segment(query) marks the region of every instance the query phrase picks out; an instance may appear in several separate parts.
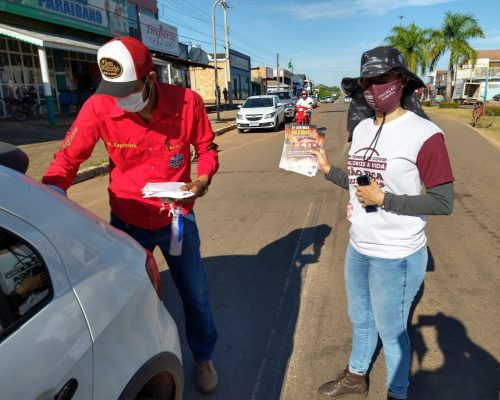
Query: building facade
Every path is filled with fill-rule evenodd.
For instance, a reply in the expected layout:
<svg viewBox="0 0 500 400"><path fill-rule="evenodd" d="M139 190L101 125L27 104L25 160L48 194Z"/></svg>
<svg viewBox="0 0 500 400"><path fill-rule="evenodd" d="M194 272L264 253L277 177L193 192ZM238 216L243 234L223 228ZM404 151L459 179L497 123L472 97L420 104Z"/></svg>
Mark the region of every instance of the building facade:
<svg viewBox="0 0 500 400"><path fill-rule="evenodd" d="M19 2L0 0L0 99L11 97L21 98L27 92L34 93L38 100L46 99L55 113L75 110L93 93L100 81L100 74L97 64L97 49L114 36L131 35L143 41L151 50L159 80L188 87L190 83L188 71L190 65L207 66L196 62L190 62L187 58L188 53L186 45L178 44L177 28L157 20L158 8L155 0L93 0L91 4L85 0L79 1L26 0ZM6 103L0 101L0 118L7 116Z"/></svg>
<svg viewBox="0 0 500 400"><path fill-rule="evenodd" d="M459 63L456 74L456 81L463 80L469 82L480 83L480 98L482 99L491 100L493 96L500 93L500 50L477 50L477 62L473 65L470 60L464 59Z"/></svg>
<svg viewBox="0 0 500 400"><path fill-rule="evenodd" d="M243 53L230 49L229 54L230 73L226 75L226 58L224 53L217 53L217 79L221 94L226 87L231 91L232 99L240 100L245 99L252 95L251 72L251 58ZM216 103L216 98L215 75L213 69L209 70L193 66L190 70L192 89L199 93L206 103ZM215 67L215 62L212 54L209 54L208 58L210 67ZM222 95L221 96L221 103L225 102Z"/></svg>

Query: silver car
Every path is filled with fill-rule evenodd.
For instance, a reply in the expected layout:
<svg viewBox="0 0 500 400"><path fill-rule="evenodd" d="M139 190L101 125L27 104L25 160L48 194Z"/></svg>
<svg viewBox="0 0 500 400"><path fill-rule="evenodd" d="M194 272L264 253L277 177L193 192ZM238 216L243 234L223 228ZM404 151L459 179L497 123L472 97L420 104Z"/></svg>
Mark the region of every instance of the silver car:
<svg viewBox="0 0 500 400"><path fill-rule="evenodd" d="M6 400L61 399L182 399L184 382L177 326L162 302L160 277L153 256L128 236L53 190L10 168L0 165L0 378L1 398Z"/></svg>

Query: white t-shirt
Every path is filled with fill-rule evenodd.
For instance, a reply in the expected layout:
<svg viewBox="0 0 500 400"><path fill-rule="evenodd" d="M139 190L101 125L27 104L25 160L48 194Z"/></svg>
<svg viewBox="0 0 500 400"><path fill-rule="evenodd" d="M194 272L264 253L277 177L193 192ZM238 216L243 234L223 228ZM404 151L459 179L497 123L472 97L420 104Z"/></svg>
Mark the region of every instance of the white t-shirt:
<svg viewBox="0 0 500 400"><path fill-rule="evenodd" d="M353 132L353 138L347 164L350 196L347 212L351 227L349 232L351 244L361 253L369 256L394 259L408 256L427 244L424 229L427 217L404 215L378 208L377 212L366 213L355 195L356 176L367 174L376 180L382 190L398 195L420 195L424 187L430 187L453 181L449 161L440 128L430 121L420 117L408 110L405 114L392 121L385 123L375 146L372 142L379 127L372 118L361 121ZM376 147L372 157L368 160L372 151L369 146Z"/></svg>
<svg viewBox="0 0 500 400"><path fill-rule="evenodd" d="M313 100L309 97L308 97L305 99L303 99L302 97L297 101L296 106L304 106L309 108L310 110L313 106Z"/></svg>

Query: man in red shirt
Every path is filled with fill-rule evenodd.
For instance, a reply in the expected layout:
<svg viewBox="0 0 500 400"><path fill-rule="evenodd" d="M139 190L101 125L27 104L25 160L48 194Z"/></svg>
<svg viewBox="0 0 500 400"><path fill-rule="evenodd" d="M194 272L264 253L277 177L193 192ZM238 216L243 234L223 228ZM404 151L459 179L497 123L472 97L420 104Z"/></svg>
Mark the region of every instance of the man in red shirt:
<svg viewBox="0 0 500 400"><path fill-rule="evenodd" d="M110 40L98 50L98 62L103 79L95 94L86 101L62 143L62 147L44 175L43 182L65 192L72 183L82 162L89 158L96 143L101 139L106 147L110 158L109 191L112 225L126 232L151 252L159 246L168 263L170 272L182 299L185 313L187 339L196 363L196 382L198 389L204 393L211 393L217 388L218 378L212 362L212 351L218 338L209 303L207 281L199 250L200 242L193 209L194 199L204 195L218 167L217 145L213 143L214 135L201 97L191 90L158 82L149 50L138 40L127 36ZM180 188L194 193L191 197L165 204L158 198L144 198L141 190L149 182L187 182ZM190 145L194 146L197 157L197 179L191 182ZM172 251L171 241L179 244L177 251Z"/></svg>

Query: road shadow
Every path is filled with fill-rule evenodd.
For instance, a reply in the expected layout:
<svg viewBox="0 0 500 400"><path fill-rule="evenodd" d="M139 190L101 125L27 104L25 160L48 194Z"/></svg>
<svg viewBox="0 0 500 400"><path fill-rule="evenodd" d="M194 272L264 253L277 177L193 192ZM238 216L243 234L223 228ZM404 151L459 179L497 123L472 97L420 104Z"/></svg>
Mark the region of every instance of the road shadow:
<svg viewBox="0 0 500 400"><path fill-rule="evenodd" d="M319 113L344 113L348 111L346 110L329 110L325 111L319 111Z"/></svg>
<svg viewBox="0 0 500 400"><path fill-rule="evenodd" d="M417 324L412 327L411 334L414 352L419 363L419 368L410 379L409 398L416 399L470 400L491 400L499 398L500 388L500 363L488 352L476 344L468 337L466 327L458 320L443 313L438 313L434 315L420 315ZM425 327L433 327L435 331L442 356L444 360L441 367L432 371L422 369L422 361L429 350L426 346L421 329Z"/></svg>
<svg viewBox="0 0 500 400"><path fill-rule="evenodd" d="M417 360L417 368L413 368L415 372L410 376L409 398L417 400L437 399L444 400L491 400L499 398L500 388L500 364L493 356L473 342L468 336L465 326L458 320L443 313L438 313L434 315L419 315L415 324L410 325L408 329L414 355L413 360ZM422 330L427 327L432 327L438 343L443 361L441 367L435 370L425 370L422 365L424 358L429 353ZM420 289L412 306L409 321L412 321L416 308L424 294L425 288L425 282ZM436 267L432 251L428 247L428 256L427 273L436 271Z"/></svg>
<svg viewBox="0 0 500 400"><path fill-rule="evenodd" d="M222 118L222 117L218 120L215 119L211 121L212 124L225 123L231 121L235 121L235 117L228 117Z"/></svg>
<svg viewBox="0 0 500 400"><path fill-rule="evenodd" d="M0 121L0 141L12 144L17 146L22 145L55 141L59 141L63 139L75 118L77 115L63 114L57 114L56 119L57 127L53 128L49 126L48 120L44 119L32 119L24 121L18 121L11 119L5 119Z"/></svg>
<svg viewBox="0 0 500 400"><path fill-rule="evenodd" d="M226 255L203 258L208 276L212 308L220 336L213 356L220 377L220 388L209 397L213 400L242 399L279 400L287 364L292 352L293 338L299 310L304 267L318 262L324 242L332 230L330 226L323 224L313 227L295 230L262 248L256 255ZM186 380L185 400L207 398L196 391L193 382L193 365L192 356L185 339L183 315L180 301L170 277L166 278L167 271L162 274L167 307L178 324L181 342Z"/></svg>

